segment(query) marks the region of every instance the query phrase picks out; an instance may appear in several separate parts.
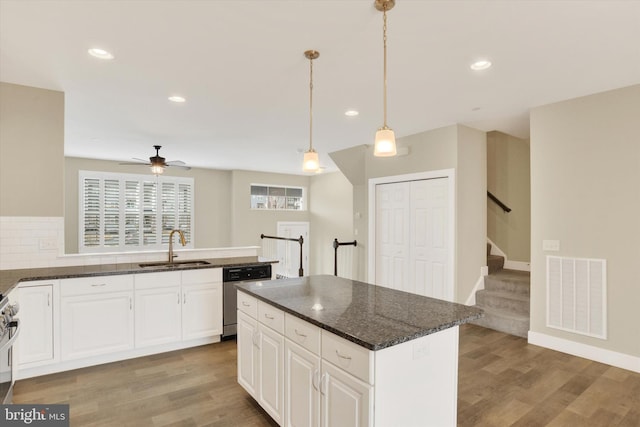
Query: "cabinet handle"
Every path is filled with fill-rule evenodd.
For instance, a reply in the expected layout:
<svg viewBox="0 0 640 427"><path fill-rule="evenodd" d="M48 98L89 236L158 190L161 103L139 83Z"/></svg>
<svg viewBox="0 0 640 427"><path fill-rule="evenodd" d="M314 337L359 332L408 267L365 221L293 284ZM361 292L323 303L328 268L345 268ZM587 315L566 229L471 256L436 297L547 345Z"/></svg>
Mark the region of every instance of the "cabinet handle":
<svg viewBox="0 0 640 427"><path fill-rule="evenodd" d="M325 379L327 378L327 374L325 373L320 377L319 386L319 390L321 394L321 395L325 395L325 388L324 383L325 385Z"/></svg>
<svg viewBox="0 0 640 427"><path fill-rule="evenodd" d="M270 315L266 313L264 315L267 319L272 320L274 319L274 316Z"/></svg>
<svg viewBox="0 0 640 427"><path fill-rule="evenodd" d="M313 388L317 391L319 391L318 385L320 374L319 370L315 369L312 378L312 384Z"/></svg>
<svg viewBox="0 0 640 427"><path fill-rule="evenodd" d="M301 337L306 338L307 336L307 335L300 332L296 329L294 329L295 334Z"/></svg>
<svg viewBox="0 0 640 427"><path fill-rule="evenodd" d="M183 304L186 304L187 302L186 297L186 293L183 293Z"/></svg>
<svg viewBox="0 0 640 427"><path fill-rule="evenodd" d="M130 304L130 310L132 310L132 298L131 297L129 298L130 302L129 300Z"/></svg>
<svg viewBox="0 0 640 427"><path fill-rule="evenodd" d="M259 331L255 331L253 337L253 342L255 346L259 349L260 349L260 333Z"/></svg>
<svg viewBox="0 0 640 427"><path fill-rule="evenodd" d="M106 286L106 283L101 283L103 284L91 284L92 287L101 287Z"/></svg>
<svg viewBox="0 0 640 427"><path fill-rule="evenodd" d="M244 301L242 301L242 305L246 307L250 307L252 305Z"/></svg>
<svg viewBox="0 0 640 427"><path fill-rule="evenodd" d="M337 349L336 351L336 355L340 358L347 360L351 360L351 357L349 356L340 354L340 353Z"/></svg>
<svg viewBox="0 0 640 427"><path fill-rule="evenodd" d="M49 307L51 304L51 294L47 294L47 306Z"/></svg>

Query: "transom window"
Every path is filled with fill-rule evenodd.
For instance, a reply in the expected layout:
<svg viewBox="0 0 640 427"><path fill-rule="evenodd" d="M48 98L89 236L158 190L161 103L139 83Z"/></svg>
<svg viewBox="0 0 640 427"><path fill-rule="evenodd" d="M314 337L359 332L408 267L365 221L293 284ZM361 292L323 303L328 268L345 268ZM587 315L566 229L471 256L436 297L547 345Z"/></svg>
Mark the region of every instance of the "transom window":
<svg viewBox="0 0 640 427"><path fill-rule="evenodd" d="M194 222L193 194L194 178L141 175L101 172L79 171L79 251L83 253L93 252L163 249L167 245L170 231L178 228L184 232L188 247L193 248Z"/></svg>
<svg viewBox="0 0 640 427"><path fill-rule="evenodd" d="M306 210L304 195L304 189L301 187L275 186L271 186L259 184L251 184L250 199L251 209L280 210Z"/></svg>

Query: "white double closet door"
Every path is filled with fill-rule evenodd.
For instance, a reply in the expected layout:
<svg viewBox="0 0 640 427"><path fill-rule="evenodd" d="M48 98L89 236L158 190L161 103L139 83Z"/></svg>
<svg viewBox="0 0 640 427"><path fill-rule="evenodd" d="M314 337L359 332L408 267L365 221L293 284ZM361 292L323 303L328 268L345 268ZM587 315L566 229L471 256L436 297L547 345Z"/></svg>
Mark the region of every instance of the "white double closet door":
<svg viewBox="0 0 640 427"><path fill-rule="evenodd" d="M453 289L450 276L451 248L450 237L449 188L448 177L376 185L375 241L375 283L382 286L445 300L453 301Z"/></svg>

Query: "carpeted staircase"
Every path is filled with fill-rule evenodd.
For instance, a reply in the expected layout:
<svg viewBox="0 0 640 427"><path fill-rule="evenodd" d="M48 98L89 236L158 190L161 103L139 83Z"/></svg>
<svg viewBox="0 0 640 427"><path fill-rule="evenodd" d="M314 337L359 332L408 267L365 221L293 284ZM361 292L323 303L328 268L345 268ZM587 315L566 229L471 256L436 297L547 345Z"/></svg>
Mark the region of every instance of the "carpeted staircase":
<svg viewBox="0 0 640 427"><path fill-rule="evenodd" d="M473 322L474 324L521 337L527 338L530 318L529 312L530 306L530 272L504 269L504 257L490 254L491 246L487 243L487 262L489 273L484 279L485 289L476 292L476 306L483 309L485 313L484 317Z"/></svg>

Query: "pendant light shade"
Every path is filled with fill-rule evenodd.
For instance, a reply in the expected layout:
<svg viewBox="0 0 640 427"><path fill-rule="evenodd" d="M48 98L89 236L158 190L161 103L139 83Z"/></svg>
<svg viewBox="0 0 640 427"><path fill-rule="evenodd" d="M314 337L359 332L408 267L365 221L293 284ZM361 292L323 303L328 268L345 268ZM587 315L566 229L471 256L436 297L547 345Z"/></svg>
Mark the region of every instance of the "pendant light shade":
<svg viewBox="0 0 640 427"><path fill-rule="evenodd" d="M319 58L319 52L314 50L309 50L304 53L306 58L310 60L310 73L309 96L309 149L304 153L303 164L303 172L318 172L320 168L319 161L319 154L313 149L312 140L312 134L313 116L312 112L313 100L313 60Z"/></svg>
<svg viewBox="0 0 640 427"><path fill-rule="evenodd" d="M376 9L383 12L383 32L384 72L383 97L383 101L384 121L383 125L376 133L374 145L374 156L381 157L389 157L397 155L395 136L393 130L387 126L387 17L386 12L394 7L396 0L375 0L375 5Z"/></svg>
<svg viewBox="0 0 640 427"><path fill-rule="evenodd" d="M319 169L319 158L318 154L315 150L311 149L304 152L303 167L303 171L308 172L317 172Z"/></svg>
<svg viewBox="0 0 640 427"><path fill-rule="evenodd" d="M395 136L393 130L388 128L382 128L377 131L375 136L374 151L374 155L378 157L389 157L397 155Z"/></svg>

